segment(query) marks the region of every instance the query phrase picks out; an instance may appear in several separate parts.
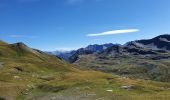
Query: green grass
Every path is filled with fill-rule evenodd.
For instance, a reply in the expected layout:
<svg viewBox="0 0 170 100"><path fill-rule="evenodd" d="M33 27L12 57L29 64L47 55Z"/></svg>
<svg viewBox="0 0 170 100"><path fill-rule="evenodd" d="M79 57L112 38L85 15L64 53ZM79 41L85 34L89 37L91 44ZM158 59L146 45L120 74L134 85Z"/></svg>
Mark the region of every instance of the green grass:
<svg viewBox="0 0 170 100"><path fill-rule="evenodd" d="M170 87L170 84L168 83L156 82L152 81L140 80L135 80L127 78L125 79L121 77L115 77L111 75L93 71L85 71L87 72L82 71L80 75L80 73L72 73L66 74L64 80L61 76L54 80L48 81L42 84L40 84L34 89L30 91L28 95L25 95L21 98L25 98L25 100L36 98L40 99L48 97L62 97L60 96L66 97L70 97L66 99L77 97L78 98L86 98L86 100L92 100L102 98L106 98L103 100L112 100L116 98L116 100L143 100L141 99L150 100L154 99L157 100L165 100L170 98L169 94L170 92L167 88ZM126 85L132 85L134 89L130 90L122 89L120 87ZM112 92L108 92L107 90L112 90Z"/></svg>
<svg viewBox="0 0 170 100"><path fill-rule="evenodd" d="M154 60L153 60L148 57L133 56L115 57L104 56L102 57L94 55L85 55L81 56L79 61L74 64L78 66L78 68L84 69L97 70L110 73L119 75L123 76L127 76L133 78L148 79L157 81L168 82L170 81L170 59ZM170 54L166 54L167 55L165 56L169 56ZM161 55L165 55L165 54L159 54Z"/></svg>

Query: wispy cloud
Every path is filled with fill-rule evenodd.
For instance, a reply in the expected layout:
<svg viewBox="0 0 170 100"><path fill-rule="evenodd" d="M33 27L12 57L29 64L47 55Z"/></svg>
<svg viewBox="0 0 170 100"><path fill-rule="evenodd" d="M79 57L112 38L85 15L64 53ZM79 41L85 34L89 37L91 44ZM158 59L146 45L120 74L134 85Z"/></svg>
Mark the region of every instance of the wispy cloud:
<svg viewBox="0 0 170 100"><path fill-rule="evenodd" d="M34 39L39 37L36 36L32 36L20 35L9 35L9 37L14 38L23 38Z"/></svg>
<svg viewBox="0 0 170 100"><path fill-rule="evenodd" d="M99 33L91 34L87 34L88 38L89 37L101 36L108 35L121 34L129 33L141 31L138 29L125 29L123 30L115 30L103 32Z"/></svg>
<svg viewBox="0 0 170 100"><path fill-rule="evenodd" d="M21 38L25 36L21 35L9 35L9 37L14 38Z"/></svg>

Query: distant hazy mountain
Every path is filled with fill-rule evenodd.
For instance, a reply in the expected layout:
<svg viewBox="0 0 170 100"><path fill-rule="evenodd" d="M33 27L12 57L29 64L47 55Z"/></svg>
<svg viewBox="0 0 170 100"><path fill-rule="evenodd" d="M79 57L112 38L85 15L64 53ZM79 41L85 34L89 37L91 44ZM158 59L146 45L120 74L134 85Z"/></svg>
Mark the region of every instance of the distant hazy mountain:
<svg viewBox="0 0 170 100"><path fill-rule="evenodd" d="M95 52L99 52L108 48L109 47L113 46L113 44L111 43L107 43L109 44L104 44L100 45L96 44L87 46L87 47L79 49L79 52L81 50L85 50Z"/></svg>
<svg viewBox="0 0 170 100"><path fill-rule="evenodd" d="M63 59L66 61L70 60L69 59L69 57L71 57L74 53L75 55L76 50L68 51L62 51L59 50L51 52L46 52L49 54L54 55Z"/></svg>
<svg viewBox="0 0 170 100"><path fill-rule="evenodd" d="M74 60L78 57L75 55L86 54L90 54L96 52L101 52L103 50L108 49L106 48L110 47L114 45L111 43L107 43L109 44L104 44L100 45L96 44L87 46L88 47L77 49L79 50L65 51L61 51L47 52L49 54L55 55L67 61L69 61L73 59Z"/></svg>

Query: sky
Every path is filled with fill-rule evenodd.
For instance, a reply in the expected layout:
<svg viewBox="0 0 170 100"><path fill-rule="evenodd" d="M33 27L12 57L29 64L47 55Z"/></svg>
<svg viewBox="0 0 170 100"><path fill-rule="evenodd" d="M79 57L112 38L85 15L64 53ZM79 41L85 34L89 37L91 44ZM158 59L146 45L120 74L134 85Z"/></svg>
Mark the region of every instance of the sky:
<svg viewBox="0 0 170 100"><path fill-rule="evenodd" d="M147 39L152 38L161 34L166 34L170 33L170 0L0 0L0 39L9 43L22 42L33 48L34 48L46 51L63 50L78 49L76 48L84 47L90 44L101 44L108 43L123 44L130 41L141 39Z"/></svg>

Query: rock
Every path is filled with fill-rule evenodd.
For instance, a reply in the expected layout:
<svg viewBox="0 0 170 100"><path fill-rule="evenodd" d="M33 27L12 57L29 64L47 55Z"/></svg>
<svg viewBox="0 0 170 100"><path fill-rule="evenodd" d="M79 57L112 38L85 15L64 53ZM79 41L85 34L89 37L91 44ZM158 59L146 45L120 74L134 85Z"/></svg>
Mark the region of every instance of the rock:
<svg viewBox="0 0 170 100"><path fill-rule="evenodd" d="M20 79L20 77L18 76L14 76L15 79Z"/></svg>
<svg viewBox="0 0 170 100"><path fill-rule="evenodd" d="M114 90L107 90L105 91L111 92Z"/></svg>
<svg viewBox="0 0 170 100"><path fill-rule="evenodd" d="M126 85L125 86L121 86L121 89L131 90L133 87L134 86Z"/></svg>

